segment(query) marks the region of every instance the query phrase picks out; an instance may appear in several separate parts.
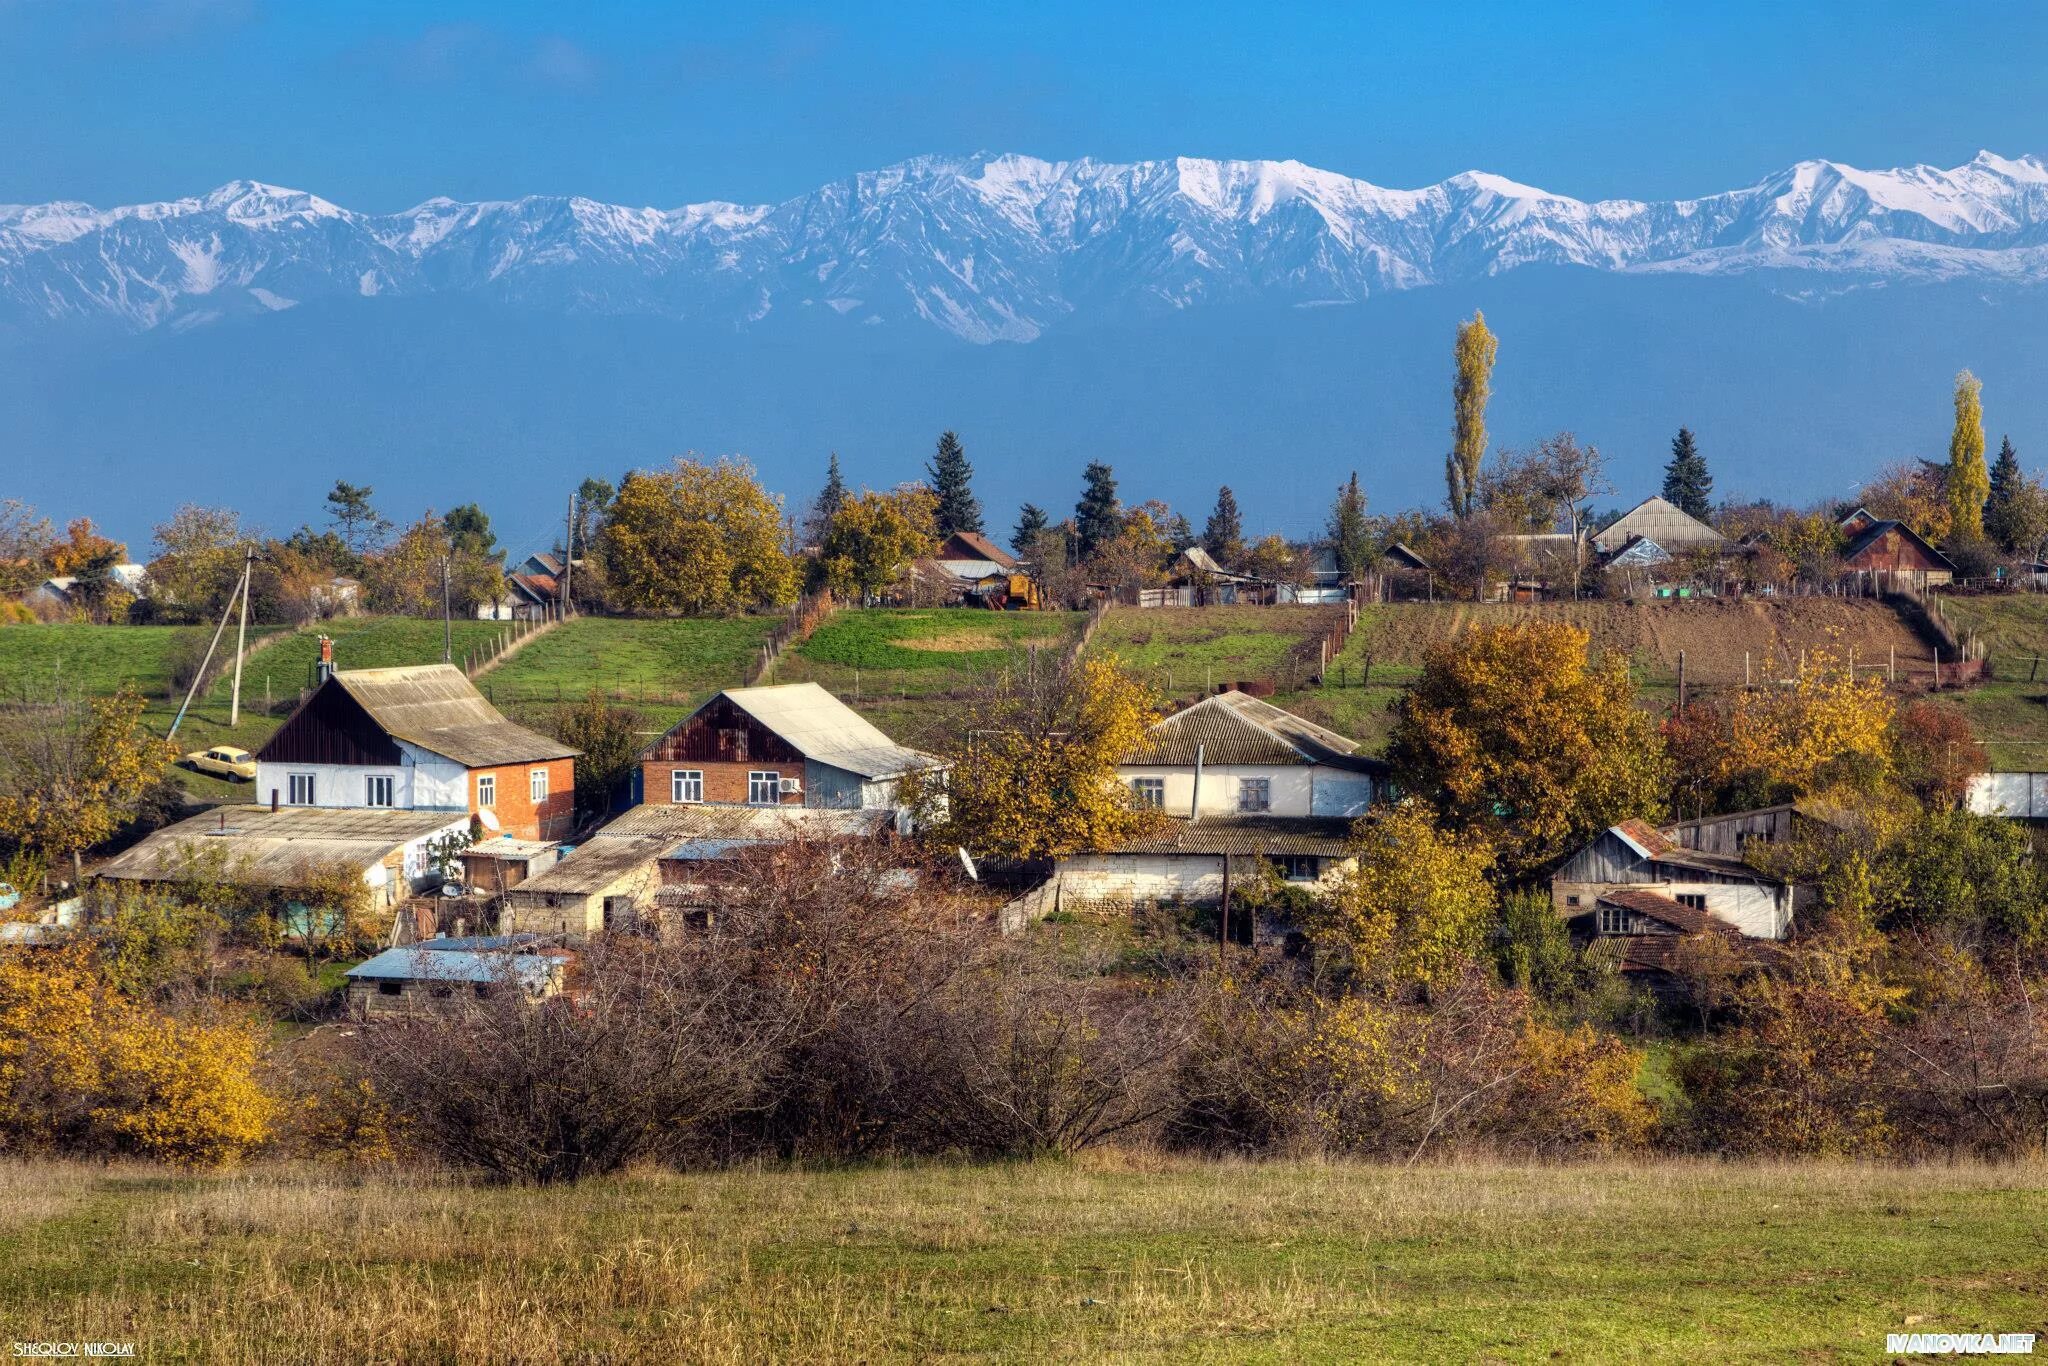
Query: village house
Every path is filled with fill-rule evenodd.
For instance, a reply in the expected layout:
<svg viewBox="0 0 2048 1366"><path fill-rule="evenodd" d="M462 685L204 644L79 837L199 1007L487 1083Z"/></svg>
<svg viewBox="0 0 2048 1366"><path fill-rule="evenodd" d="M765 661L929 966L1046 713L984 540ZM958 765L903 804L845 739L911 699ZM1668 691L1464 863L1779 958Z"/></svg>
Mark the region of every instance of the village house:
<svg viewBox="0 0 2048 1366"><path fill-rule="evenodd" d="M499 928L502 933L543 933L581 940L600 933L650 928L686 921L692 893L711 875L706 866L726 860L740 849L801 839L885 839L895 830L896 814L891 808L746 807L660 804L636 806L602 828L552 866L510 888L503 897Z"/></svg>
<svg viewBox="0 0 2048 1366"><path fill-rule="evenodd" d="M1165 587L1138 589L1136 605L1144 608L1255 604L1269 602L1273 587L1253 577L1228 571L1200 545L1183 549L1174 559Z"/></svg>
<svg viewBox="0 0 2048 1366"><path fill-rule="evenodd" d="M241 805L219 807L161 829L99 866L94 875L103 882L180 883L198 876L240 885L289 889L303 886L309 875L346 867L371 889L374 906L387 910L414 893L437 885L444 879L436 858L437 848L467 838L470 817L461 812L390 809L349 809Z"/></svg>
<svg viewBox="0 0 2048 1366"><path fill-rule="evenodd" d="M79 592L80 577L72 575L63 575L45 579L24 595L24 602L53 611L61 611L86 605L86 598ZM139 563L129 562L113 565L107 570L106 583L108 587L139 598L148 596L147 566Z"/></svg>
<svg viewBox="0 0 2048 1366"><path fill-rule="evenodd" d="M900 745L816 683L800 683L723 690L653 743L641 756L639 801L652 805L730 805L897 810L902 780L924 774L940 781L950 765L947 760Z"/></svg>
<svg viewBox="0 0 2048 1366"><path fill-rule="evenodd" d="M1731 551L1734 544L1712 527L1688 514L1662 497L1653 496L1644 500L1590 537L1593 548L1601 557L1613 557L1639 541L1650 541L1669 556L1702 550Z"/></svg>
<svg viewBox="0 0 2048 1366"><path fill-rule="evenodd" d="M346 1008L356 1019L450 1013L501 990L516 990L537 1001L563 993L574 957L567 950L520 942L528 937L428 941L389 949L346 971Z"/></svg>
<svg viewBox="0 0 2048 1366"><path fill-rule="evenodd" d="M256 791L275 806L460 812L475 816L486 831L528 839L555 839L567 834L573 822L575 749L513 723L495 710L458 667L443 664L362 670L335 670L323 659L321 681L257 753Z"/></svg>
<svg viewBox="0 0 2048 1366"><path fill-rule="evenodd" d="M1902 588L1917 592L1953 582L1955 567L1948 557L1903 522L1879 519L1860 506L1838 524L1846 543L1840 557L1844 571L1865 577L1880 590Z"/></svg>
<svg viewBox="0 0 2048 1366"><path fill-rule="evenodd" d="M1214 902L1224 897L1229 879L1257 870L1244 862L1261 859L1286 882L1306 886L1326 885L1353 865L1348 839L1354 822L1387 793L1386 766L1362 754L1358 743L1241 692L1228 691L1205 699L1152 725L1143 744L1117 769L1136 802L1164 813L1158 830L1114 848L1071 854L1056 863L1057 895L1084 902Z"/></svg>
<svg viewBox="0 0 2048 1366"><path fill-rule="evenodd" d="M1554 907L1578 936L1628 933L1628 910L1611 899L1616 891L1649 891L1731 927L1747 937L1773 940L1785 938L1799 905L1802 889L1753 869L1741 854L1754 842L1780 842L1791 837L1801 816L1795 807L1777 807L1658 828L1639 820L1624 821L1603 832L1556 870L1551 882Z"/></svg>

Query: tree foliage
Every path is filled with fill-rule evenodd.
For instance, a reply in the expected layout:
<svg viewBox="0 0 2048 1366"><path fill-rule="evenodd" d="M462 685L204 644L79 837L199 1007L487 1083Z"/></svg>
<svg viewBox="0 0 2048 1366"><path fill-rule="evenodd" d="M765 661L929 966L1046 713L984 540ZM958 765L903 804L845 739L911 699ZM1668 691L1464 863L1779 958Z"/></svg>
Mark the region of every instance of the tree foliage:
<svg viewBox="0 0 2048 1366"><path fill-rule="evenodd" d="M1491 373L1499 350L1497 340L1485 324L1483 313L1475 312L1473 318L1459 325L1454 350L1453 419L1453 446L1445 464L1451 515L1462 518L1470 514L1477 505L1477 491L1486 449L1485 411L1490 394Z"/></svg>
<svg viewBox="0 0 2048 1366"><path fill-rule="evenodd" d="M1047 515L1043 509L1034 504L1027 502L1021 505L1018 522L1010 539L1011 548L1018 556L1028 558L1032 554L1030 549L1039 533L1048 527Z"/></svg>
<svg viewBox="0 0 2048 1366"><path fill-rule="evenodd" d="M1355 582L1369 571L1376 557L1377 541L1367 510L1367 498L1360 486L1357 472L1353 470L1347 483L1340 486L1326 523L1326 535L1341 576L1346 583Z"/></svg>
<svg viewBox="0 0 2048 1366"><path fill-rule="evenodd" d="M374 490L370 485L357 486L339 479L326 497L330 523L353 554L360 555L377 548L392 524L378 512L371 501Z"/></svg>
<svg viewBox="0 0 2048 1366"><path fill-rule="evenodd" d="M618 609L634 615L725 615L786 605L796 597L796 570L783 547L781 502L761 487L750 464L724 457L710 464L684 456L664 471L633 471L619 492L598 542L609 594Z"/></svg>
<svg viewBox="0 0 2048 1366"><path fill-rule="evenodd" d="M1493 858L1485 844L1439 831L1429 806L1411 797L1384 809L1363 824L1356 844L1356 865L1341 878L1333 894L1309 913L1308 929L1319 946L1341 950L1354 972L1385 987L1413 984L1427 989L1459 977L1481 948L1495 904L1495 892L1487 877Z"/></svg>
<svg viewBox="0 0 2048 1366"><path fill-rule="evenodd" d="M1698 450L1694 435L1688 428L1681 427L1671 444L1671 457L1666 466L1661 492L1664 499L1696 519L1707 521L1711 514L1713 481L1704 457Z"/></svg>
<svg viewBox="0 0 2048 1366"><path fill-rule="evenodd" d="M1593 832L1626 818L1660 815L1669 781L1669 763L1653 721L1637 706L1626 660L1614 655L1589 664L1587 633L1563 623L1527 621L1480 628L1428 650L1419 680L1400 702L1387 754L1405 791L1434 795L1450 828L1482 836L1495 844L1503 869L1520 875L1573 848Z"/></svg>
<svg viewBox="0 0 2048 1366"><path fill-rule="evenodd" d="M1236 568L1245 551L1242 523L1235 495L1228 485L1219 488L1215 505L1206 522L1200 540L1201 547L1225 568Z"/></svg>
<svg viewBox="0 0 2048 1366"><path fill-rule="evenodd" d="M984 528L981 505L971 489L973 470L955 431L947 430L939 436L933 460L926 466L934 501L933 522L936 535L941 539L955 532L981 532Z"/></svg>
<svg viewBox="0 0 2048 1366"><path fill-rule="evenodd" d="M937 500L928 488L912 485L885 494L867 491L843 499L824 536L814 571L822 585L849 601L870 601L899 580L914 562L931 554L935 546Z"/></svg>
<svg viewBox="0 0 2048 1366"><path fill-rule="evenodd" d="M1080 560L1086 561L1093 558L1099 546L1116 535L1122 524L1122 508L1112 467L1098 460L1091 460L1084 471L1084 490L1076 509L1074 523Z"/></svg>
<svg viewBox="0 0 2048 1366"><path fill-rule="evenodd" d="M40 725L0 728L0 838L52 858L73 857L106 841L135 815L167 769L175 753L173 745L150 734L141 721L146 701L126 688L112 696L93 699L82 708L67 706Z"/></svg>
<svg viewBox="0 0 2048 1366"><path fill-rule="evenodd" d="M1982 419L1981 382L1966 369L1956 376L1954 396L1954 424L1950 441L1947 486L1951 517L1951 534L1968 540L1982 537L1984 507L1991 490L1985 463L1985 438Z"/></svg>

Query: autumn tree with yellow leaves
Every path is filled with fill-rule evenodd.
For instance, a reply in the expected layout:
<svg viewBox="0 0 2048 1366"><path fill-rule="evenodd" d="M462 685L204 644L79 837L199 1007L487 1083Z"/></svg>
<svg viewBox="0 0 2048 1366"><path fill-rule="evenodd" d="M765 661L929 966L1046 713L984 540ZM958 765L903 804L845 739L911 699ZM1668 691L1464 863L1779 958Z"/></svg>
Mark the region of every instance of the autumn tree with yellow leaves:
<svg viewBox="0 0 2048 1366"><path fill-rule="evenodd" d="M1118 764L1139 745L1159 713L1157 699L1145 685L1121 669L1113 658L1094 658L1038 676L1009 674L975 701L975 724L964 761L952 772L945 816L934 831L941 842L962 844L977 855L1042 860L1078 851L1113 847L1137 835L1162 818L1135 803L1118 775Z"/></svg>
<svg viewBox="0 0 2048 1366"><path fill-rule="evenodd" d="M932 491L920 484L885 493L864 490L857 495L844 496L827 522L813 573L818 584L831 590L838 597L857 602L869 601L901 578L912 562L930 555L935 547L938 500Z"/></svg>
<svg viewBox="0 0 2048 1366"><path fill-rule="evenodd" d="M1332 894L1309 912L1306 926L1318 946L1341 950L1354 973L1363 980L1427 988L1459 975L1480 950L1497 898L1487 876L1493 857L1484 844L1440 832L1427 805L1410 797L1384 809L1361 825L1354 866L1340 878Z"/></svg>
<svg viewBox="0 0 2048 1366"><path fill-rule="evenodd" d="M597 547L611 601L621 611L635 615L728 615L786 605L796 597L797 572L785 549L781 499L763 489L749 463L728 457L709 463L685 456L668 469L629 474L611 506Z"/></svg>
<svg viewBox="0 0 2048 1366"><path fill-rule="evenodd" d="M145 699L126 688L112 696L92 700L82 711L70 706L57 708L58 715L34 724L0 728L0 843L11 844L49 860L69 858L76 868L81 853L106 841L135 816L153 787L162 779L176 752L171 744L149 733L141 722Z"/></svg>
<svg viewBox="0 0 2048 1366"><path fill-rule="evenodd" d="M1401 701L1387 755L1404 790L1433 797L1449 830L1487 841L1508 877L1523 876L1622 818L1661 816L1669 784L1669 763L1654 721L1638 706L1626 660L1616 655L1589 661L1587 632L1563 623L1529 620L1482 628L1430 648L1419 680Z"/></svg>

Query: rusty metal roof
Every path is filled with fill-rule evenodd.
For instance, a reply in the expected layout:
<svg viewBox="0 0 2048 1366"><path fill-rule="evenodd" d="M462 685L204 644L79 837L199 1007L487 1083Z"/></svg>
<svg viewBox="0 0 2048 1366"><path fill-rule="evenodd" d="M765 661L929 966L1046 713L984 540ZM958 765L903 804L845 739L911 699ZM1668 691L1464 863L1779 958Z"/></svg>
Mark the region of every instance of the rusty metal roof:
<svg viewBox="0 0 2048 1366"><path fill-rule="evenodd" d="M1325 765L1366 773L1385 773L1386 765L1359 753L1359 743L1241 692L1229 691L1205 699L1152 725L1144 745L1121 761L1128 766L1192 767L1199 751L1208 765Z"/></svg>
<svg viewBox="0 0 2048 1366"><path fill-rule="evenodd" d="M226 859L220 873L234 881L269 886L294 886L310 869L341 864L367 871L413 841L445 832L467 829L467 812L387 809L351 809L241 805L216 808L155 832L99 867L95 876L116 880L173 881L198 871L211 872L214 856Z"/></svg>
<svg viewBox="0 0 2048 1366"><path fill-rule="evenodd" d="M1210 817L1195 821L1165 817L1158 829L1106 851L1121 854L1264 855L1297 854L1344 858L1352 853L1351 834L1355 821L1343 818L1263 817Z"/></svg>
<svg viewBox="0 0 2048 1366"><path fill-rule="evenodd" d="M490 704L458 667L448 664L338 671L333 679L390 735L471 768L537 762L578 756L580 751L509 721Z"/></svg>

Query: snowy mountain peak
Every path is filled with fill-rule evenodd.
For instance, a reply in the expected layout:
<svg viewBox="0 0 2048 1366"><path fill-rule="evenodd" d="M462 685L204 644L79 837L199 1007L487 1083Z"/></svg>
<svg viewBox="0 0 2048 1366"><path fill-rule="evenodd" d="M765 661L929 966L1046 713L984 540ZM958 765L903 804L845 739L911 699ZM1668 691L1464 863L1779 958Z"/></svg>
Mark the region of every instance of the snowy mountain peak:
<svg viewBox="0 0 2048 1366"><path fill-rule="evenodd" d="M1016 153L924 156L848 176L781 204L699 203L671 209L618 205L576 195L465 203L438 196L395 215L357 214L304 191L243 179L192 198L107 209L72 203L0 207L0 327L100 319L137 329L275 309L323 295L395 296L470 291L544 309L717 318L743 324L809 305L861 324L918 322L973 341L1028 341L1075 313L1188 308L1223 300L1326 304L1545 264L1625 272L1739 273L1764 269L1812 272L1823 290L1867 281L1969 277L2010 283L2048 280L2048 161L1981 151L1963 166L1865 170L1832 160L1803 160L1746 188L1689 200L1585 202L1476 169L1419 189L1393 189L1293 160L1174 158L1124 163L1044 159Z"/></svg>

